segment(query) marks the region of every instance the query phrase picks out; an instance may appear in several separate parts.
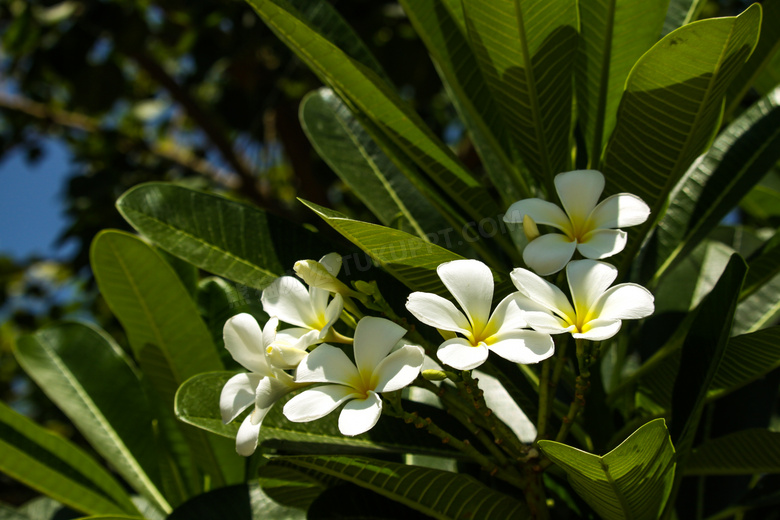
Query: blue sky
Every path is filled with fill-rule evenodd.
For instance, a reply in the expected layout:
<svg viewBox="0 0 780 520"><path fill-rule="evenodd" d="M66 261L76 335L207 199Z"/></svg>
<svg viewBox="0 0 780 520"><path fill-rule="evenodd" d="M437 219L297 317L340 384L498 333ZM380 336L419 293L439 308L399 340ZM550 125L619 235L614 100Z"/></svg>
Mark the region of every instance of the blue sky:
<svg viewBox="0 0 780 520"><path fill-rule="evenodd" d="M64 206L62 194L66 177L69 171L69 153L64 144L56 140L44 141L45 152L43 158L32 166L27 163L23 153L15 151L9 154L0 163L0 182L3 188L0 192L0 255L7 255L17 259L23 259L33 254L48 258L61 258L68 255L68 247L55 248L55 241L65 228Z"/></svg>

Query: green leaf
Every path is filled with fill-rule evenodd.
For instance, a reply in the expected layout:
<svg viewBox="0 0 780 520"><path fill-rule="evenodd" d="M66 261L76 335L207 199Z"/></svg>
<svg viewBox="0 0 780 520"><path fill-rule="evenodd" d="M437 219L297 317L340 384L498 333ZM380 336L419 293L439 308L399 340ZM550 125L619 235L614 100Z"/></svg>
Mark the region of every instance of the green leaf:
<svg viewBox="0 0 780 520"><path fill-rule="evenodd" d="M679 28L696 20L701 10L707 2L703 0L670 0L664 23L662 33L663 36Z"/></svg>
<svg viewBox="0 0 780 520"><path fill-rule="evenodd" d="M117 202L117 207L122 215L136 230L167 251L205 270L251 287L264 288L284 271L275 253L268 222L264 213L255 208L217 196L166 183L148 183L134 187L121 196Z"/></svg>
<svg viewBox="0 0 780 520"><path fill-rule="evenodd" d="M775 473L780 473L780 432L773 432L762 429L748 429L706 441L694 449L685 467L685 475L741 475Z"/></svg>
<svg viewBox="0 0 780 520"><path fill-rule="evenodd" d="M767 374L780 366L780 325L748 334L741 335L730 338L721 364L709 388L708 399L719 398Z"/></svg>
<svg viewBox="0 0 780 520"><path fill-rule="evenodd" d="M538 444L542 452L565 471L574 490L605 520L630 518L636 520L656 520L670 494L675 472L675 451L663 419L656 419L642 426L617 447L603 456L594 455L554 441L540 440Z"/></svg>
<svg viewBox="0 0 780 520"><path fill-rule="evenodd" d="M511 157L517 153L510 141L500 110L493 96L488 94L487 85L468 41L461 0L401 0L404 11L425 44L450 95L451 100L469 131L488 175L501 195L506 206L521 198L532 197L532 192L520 164L513 164Z"/></svg>
<svg viewBox="0 0 780 520"><path fill-rule="evenodd" d="M313 501L326 489L326 485L318 480L297 470L282 466L265 464L258 469L257 476L262 491L279 504L300 509L307 510Z"/></svg>
<svg viewBox="0 0 780 520"><path fill-rule="evenodd" d="M607 182L605 190L607 194L626 192L639 196L651 207L652 217L643 225L629 234L629 242L623 255L624 267L632 260L643 238L659 216L670 192L693 161L709 144L721 118L725 91L755 47L761 18L761 7L755 4L739 16L704 20L687 25L669 34L643 55L629 75L619 109L615 129L610 138L604 155L603 170Z"/></svg>
<svg viewBox="0 0 780 520"><path fill-rule="evenodd" d="M552 193L552 179L555 174L568 170L571 159L571 120L573 95L572 80L578 35L578 16L576 2L571 0L463 0L463 7L470 44L489 89L496 101L512 142L528 168Z"/></svg>
<svg viewBox="0 0 780 520"><path fill-rule="evenodd" d="M423 170L458 206L475 220L495 214L495 205L484 187L457 160L453 154L426 126L422 120L394 90L365 65L351 58L309 24L284 0L247 0L265 22L283 42L287 45L329 86L361 114L365 115L376 127ZM448 214L452 219L462 219L462 215L450 208Z"/></svg>
<svg viewBox="0 0 780 520"><path fill-rule="evenodd" d="M427 232L434 232L447 227L447 222L431 206L427 200L393 163L370 137L344 104L330 89L323 88L309 94L301 103L300 114L303 128L318 153L385 226L397 228L427 240Z"/></svg>
<svg viewBox="0 0 780 520"><path fill-rule="evenodd" d="M320 420L304 423L289 422L283 415L282 408L289 397L280 399L265 417L259 436L259 442L281 442L289 448L289 443L303 443L319 445L319 450L342 451L348 448L398 452L403 453L423 453L442 456L452 456L455 452L431 436L420 436L418 430L400 421L383 416L380 426L362 435L354 437L347 437L341 434L338 428L338 413L332 413ZM235 373L229 372L212 372L195 376L182 385L176 397L176 414L182 421L225 437L235 438L241 419L226 425L222 423L219 405L219 396L225 384Z"/></svg>
<svg viewBox="0 0 780 520"><path fill-rule="evenodd" d="M152 430L153 414L137 376L119 347L103 332L82 323L65 323L40 329L36 334L21 337L18 342L16 356L20 364L44 392L69 418L99 454L111 463L116 470L136 491L145 496L166 512L170 512L171 507L161 492L155 438Z"/></svg>
<svg viewBox="0 0 780 520"><path fill-rule="evenodd" d="M138 513L128 495L117 481L96 461L70 442L38 425L14 411L4 403L0 403L0 471L36 490L51 497L75 509L89 514L128 513Z"/></svg>
<svg viewBox="0 0 780 520"><path fill-rule="evenodd" d="M592 168L598 169L605 141L614 128L618 107L629 72L639 58L658 41L668 0L655 0L638 2L631 0L579 0L580 24L580 42L576 67L577 112L587 146L588 159Z"/></svg>
<svg viewBox="0 0 780 520"><path fill-rule="evenodd" d="M140 239L124 232L104 231L94 239L91 250L91 264L102 295L126 331L131 346L143 371L159 394L166 410L173 410L175 392L179 385L193 375L224 368L211 339L210 332L202 320L195 304L168 263L152 248ZM219 448L197 430L185 428L184 432L191 447L193 456L216 483L224 482L223 473L235 467L235 460L219 460L214 450Z"/></svg>
<svg viewBox="0 0 780 520"><path fill-rule="evenodd" d="M732 335L754 332L775 324L780 316L780 300L777 295L780 294L780 275L779 273L740 302L736 310Z"/></svg>
<svg viewBox="0 0 780 520"><path fill-rule="evenodd" d="M358 485L438 519L516 519L531 518L530 513L524 504L485 486L471 476L359 457L329 456L291 456L277 458L271 461L271 465L279 464L305 470L309 475L334 477Z"/></svg>
<svg viewBox="0 0 780 520"><path fill-rule="evenodd" d="M443 295L449 294L435 271L440 263L463 258L455 253L402 231L350 219L337 212L306 201L301 201L316 213L332 227L369 255L376 262L412 290L431 292ZM445 240L450 241L450 234L445 234Z"/></svg>
<svg viewBox="0 0 780 520"><path fill-rule="evenodd" d="M690 168L672 194L669 206L657 229L657 247L656 262L660 265L654 279L659 278L672 266L692 250L764 176L780 157L780 87L755 104L730 125L716 140L706 154Z"/></svg>

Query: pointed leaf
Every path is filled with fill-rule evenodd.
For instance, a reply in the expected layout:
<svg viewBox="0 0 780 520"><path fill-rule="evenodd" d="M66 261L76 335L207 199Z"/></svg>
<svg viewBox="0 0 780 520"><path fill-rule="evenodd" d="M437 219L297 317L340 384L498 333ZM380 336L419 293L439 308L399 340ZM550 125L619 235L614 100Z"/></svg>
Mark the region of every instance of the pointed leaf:
<svg viewBox="0 0 780 520"><path fill-rule="evenodd" d="M444 83L448 88L452 102L469 131L487 172L507 206L516 200L531 197L532 193L528 185L527 172L522 172L520 166L513 163L511 158L516 152L510 140L498 106L493 96L489 94L487 85L468 41L461 0L400 0L405 12L426 46Z"/></svg>
<svg viewBox="0 0 780 520"><path fill-rule="evenodd" d="M663 27L662 35L664 36L677 29L698 19L699 13L706 3L706 0L670 0Z"/></svg>
<svg viewBox="0 0 780 520"><path fill-rule="evenodd" d="M41 329L33 335L24 336L19 339L16 354L19 363L53 402L65 413L98 453L111 463L136 491L148 498L164 511L170 512L171 508L161 492L155 439L152 428L153 415L139 380L121 350L108 335L90 326L79 323L65 323Z"/></svg>
<svg viewBox="0 0 780 520"><path fill-rule="evenodd" d="M464 211L476 220L495 213L495 205L485 189L457 160L452 153L427 127L420 118L401 98L396 92L363 64L349 57L340 49L311 26L284 0L247 0L276 35L286 44L331 88L374 123L393 143L413 160ZM456 217L458 213L450 209L450 214Z"/></svg>
<svg viewBox="0 0 780 520"><path fill-rule="evenodd" d="M675 451L663 419L656 419L642 426L617 447L603 456L594 455L554 441L540 440L538 444L543 453L566 472L570 483L577 493L605 520L631 518L637 520L656 520L669 497L675 472Z"/></svg>
<svg viewBox="0 0 780 520"><path fill-rule="evenodd" d="M689 24L668 35L642 56L630 73L620 105L615 129L610 138L605 152L603 170L607 183L605 191L609 194L627 192L639 196L651 207L652 215L645 224L629 233L629 242L623 254L625 265L632 260L643 238L660 214L669 193L692 162L708 145L720 121L725 91L755 47L761 18L761 7L755 3L738 17L710 19Z"/></svg>
<svg viewBox="0 0 780 520"><path fill-rule="evenodd" d="M694 449L685 467L685 475L741 475L775 473L780 473L780 432L773 432L762 429L748 429L706 441Z"/></svg>
<svg viewBox="0 0 780 520"><path fill-rule="evenodd" d="M656 262L660 265L656 273L656 279L692 250L764 176L780 157L780 87L755 104L738 118L719 136L705 155L690 168L672 194L670 204L658 226Z"/></svg>
<svg viewBox="0 0 780 520"><path fill-rule="evenodd" d="M271 232L265 214L258 209L217 196L166 183L147 183L135 187L123 194L117 202L117 207L125 219L139 232L167 251L205 270L251 287L264 288L284 271L274 251Z"/></svg>
<svg viewBox="0 0 780 520"><path fill-rule="evenodd" d="M769 282L780 273L780 230L777 230L773 236L755 253L748 260L749 269L740 299L742 300L749 296Z"/></svg>
<svg viewBox="0 0 780 520"><path fill-rule="evenodd" d="M572 79L578 30L576 1L569 0L464 0L463 4L469 41L489 89L499 106L511 139L529 170L552 192L552 178L556 174L569 169L570 155L571 110L573 96Z"/></svg>
<svg viewBox="0 0 780 520"><path fill-rule="evenodd" d="M369 255L376 262L412 290L431 292L443 295L448 294L436 272L438 265L445 262L463 258L462 257L431 242L428 242L402 231L350 219L339 213L309 202L302 201L332 227ZM453 239L450 234L453 230L442 230L446 246Z"/></svg>
<svg viewBox="0 0 780 520"><path fill-rule="evenodd" d="M371 138L345 105L330 89L323 88L309 94L301 103L300 114L303 128L318 153L385 226L393 227L427 240L427 233L448 227L446 221L430 205L427 200L391 161Z"/></svg>
<svg viewBox="0 0 780 520"><path fill-rule="evenodd" d="M708 399L718 398L751 382L767 374L780 366L780 327L776 326L755 332L730 338L721 365L715 375L708 393Z"/></svg>
<svg viewBox="0 0 780 520"><path fill-rule="evenodd" d="M305 470L314 476L323 475L340 479L370 490L438 519L517 519L532 518L525 504L489 488L470 476L426 468L356 457L332 456L277 457L270 464L278 464Z"/></svg>
<svg viewBox="0 0 780 520"><path fill-rule="evenodd" d="M38 425L14 411L4 403L0 402L0 471L21 482L77 510L90 514L113 513L137 513L137 510L120 484L95 460L70 442Z"/></svg>
<svg viewBox="0 0 780 520"><path fill-rule="evenodd" d="M655 0L639 2L631 0L579 0L580 22L580 42L576 67L576 88L578 117L584 133L590 166L598 170L604 144L614 128L618 106L629 72L639 58L658 41L663 23L668 0Z"/></svg>

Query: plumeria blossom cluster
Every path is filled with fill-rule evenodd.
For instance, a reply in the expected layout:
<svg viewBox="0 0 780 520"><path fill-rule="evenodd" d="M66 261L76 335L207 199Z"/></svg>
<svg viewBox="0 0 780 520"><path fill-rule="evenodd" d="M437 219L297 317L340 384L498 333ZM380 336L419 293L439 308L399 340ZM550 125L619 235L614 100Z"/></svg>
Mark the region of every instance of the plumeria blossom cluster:
<svg viewBox="0 0 780 520"><path fill-rule="evenodd" d="M550 335L568 332L575 338L599 341L610 338L620 331L623 319L638 319L650 315L654 309L652 294L640 285L626 283L611 287L618 274L615 266L596 260L614 255L624 248L628 236L620 227L641 224L649 217L649 208L642 200L632 194L617 194L598 202L605 184L603 174L593 170L579 170L560 174L555 179L555 186L564 208L537 198L525 199L512 204L504 218L508 222L523 224L530 242L523 252L524 260L536 273L524 268L516 268L509 275L517 290L505 297L490 311L494 290L493 274L485 264L476 260L458 260L442 264L436 269L441 281L460 306L460 310L450 301L433 293L414 292L408 297L407 309L422 322L439 330L445 340L438 348L437 355L441 362L459 370L469 370L482 365L491 351L502 358L518 363L536 363L554 355L554 344ZM563 291L540 276L554 274L565 268L571 301ZM536 223L552 226L563 232L540 235ZM571 260L577 251L586 259Z"/></svg>
<svg viewBox="0 0 780 520"><path fill-rule="evenodd" d="M535 364L553 356L556 347L551 335L568 333L577 340L581 376L588 373L580 358L582 341L602 341L613 337L621 328L622 320L643 318L654 312L653 294L635 283L613 285L619 270L602 260L623 250L628 236L620 227L640 224L649 217L649 207L635 195L617 194L597 202L605 185L603 175L590 169L559 174L554 181L563 209L542 199L525 199L512 204L505 217L506 222L522 223L529 241L522 255L529 269L517 267L508 274L516 289L493 306L495 284L493 271L479 260L462 259L439 264L437 274L458 305L438 294L411 292L406 303L407 310L422 323L437 329L444 339L435 352L442 365L466 372L481 366L492 353L517 364ZM236 442L238 454L249 455L255 451L263 418L277 401L290 392L302 390L285 403L282 414L293 423L317 420L341 407L338 422L340 433L350 436L362 434L376 425L383 411L383 393L395 392L409 385L420 375L425 356L423 348L404 339L407 329L388 319L362 315L353 299L366 303L364 296L337 279L342 257L332 252L318 261L302 260L294 265L297 276L281 276L262 293L263 310L271 317L262 329L252 316L242 313L230 319L224 326L224 344L234 359L250 372L234 375L222 389L220 404L223 421L228 423L253 406L239 428ZM543 277L565 269L569 294ZM334 327L341 317L354 332L352 338L337 331ZM561 232L541 235L536 224L551 226ZM330 343L352 345L352 356L345 350ZM292 327L279 329L281 322ZM585 258L572 260L576 253Z"/></svg>
<svg viewBox="0 0 780 520"><path fill-rule="evenodd" d="M236 440L236 450L240 455L249 456L256 450L262 421L275 403L290 392L319 383L290 399L283 408L284 417L293 422L306 422L324 417L343 404L338 423L341 434L352 436L366 432L376 424L382 412L381 394L398 390L410 384L420 372L424 358L423 348L402 342L406 329L386 319L366 316L356 323L353 339L339 333L333 328L344 309L344 298L341 293L355 293L336 279L342 258L333 252L316 262L303 261L296 264L296 271L311 284L308 288L296 277L284 276L277 279L263 293L261 299L264 311L271 317L262 329L252 315L241 313L229 319L223 329L224 344L233 358L250 372L234 375L223 387L220 398L222 421L228 424L250 407L255 406L240 425ZM343 350L324 341L353 345L354 363ZM295 327L278 330L280 321Z"/></svg>

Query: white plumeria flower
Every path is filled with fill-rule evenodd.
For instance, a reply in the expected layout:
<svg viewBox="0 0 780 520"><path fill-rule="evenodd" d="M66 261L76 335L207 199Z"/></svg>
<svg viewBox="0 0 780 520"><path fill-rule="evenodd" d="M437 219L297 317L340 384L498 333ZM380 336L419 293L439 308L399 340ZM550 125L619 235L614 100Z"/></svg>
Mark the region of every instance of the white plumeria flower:
<svg viewBox="0 0 780 520"><path fill-rule="evenodd" d="M594 170L576 170L557 175L554 180L557 193L563 205L564 210L555 204L537 198L523 199L512 204L503 219L509 223L523 223L526 214L537 224L549 225L563 232L543 235L531 241L523 250L523 259L528 266L542 276L558 272L570 261L576 249L584 258L597 259L606 258L622 251L627 241L627 234L619 228L637 225L646 221L651 209L637 196L626 193L612 195L597 204L605 185L604 175Z"/></svg>
<svg viewBox="0 0 780 520"><path fill-rule="evenodd" d="M406 333L404 328L386 319L373 317L365 317L359 321L355 330L354 343L354 364L343 351L328 344L321 344L301 362L296 370L295 381L299 383L329 383L305 391L289 400L282 411L289 421L306 422L324 417L342 404L346 403L340 414L338 423L340 432L345 435L352 436L366 432L374 426L381 415L382 403L379 393L396 391L410 384L418 376L424 360L423 348L415 345L405 345L396 350L391 351Z"/></svg>
<svg viewBox="0 0 780 520"><path fill-rule="evenodd" d="M475 260L456 260L438 265L437 272L443 283L460 305L464 312L459 311L451 301L432 293L416 292L410 294L406 306L409 311L422 322L443 331L462 334L446 340L438 347L437 356L442 362L456 369L467 370L480 366L487 359L489 350L510 361L526 364L536 363L550 357L555 349L550 335L523 328L528 325L515 301L516 295L509 295L500 302L494 311L490 312L494 289L494 281L490 269L482 262Z"/></svg>
<svg viewBox="0 0 780 520"><path fill-rule="evenodd" d="M302 386L294 382L293 377L282 370L273 367L269 362L267 350L274 342L278 323L276 318L270 319L262 330L256 320L249 314L243 313L230 318L226 323L223 330L225 346L233 358L251 372L238 374L229 379L223 388L220 397L220 409L223 422L227 425L253 404L255 408L243 421L238 431L236 439L236 450L240 455L249 456L255 451L258 441L258 436L262 421L275 402L289 392Z"/></svg>
<svg viewBox="0 0 780 520"><path fill-rule="evenodd" d="M331 293L327 290L314 287L307 289L300 280L292 276L283 276L278 278L262 292L261 301L265 312L270 316L275 316L281 321L306 329L319 331L317 341L325 340L332 331L332 326L338 319L343 309L343 297L337 293L332 300L328 302ZM332 253L323 257L319 262L334 276L339 272L341 265L341 258L338 254Z"/></svg>
<svg viewBox="0 0 780 520"><path fill-rule="evenodd" d="M573 305L559 288L526 269L515 268L510 277L520 293L529 300L519 300L519 306L525 310L525 317L531 327L539 331L551 334L569 332L576 338L598 341L610 338L620 331L623 319L638 319L651 315L654 310L654 297L645 287L630 283L623 283L610 288L619 273L615 267L607 263L591 260L575 260L565 267Z"/></svg>

